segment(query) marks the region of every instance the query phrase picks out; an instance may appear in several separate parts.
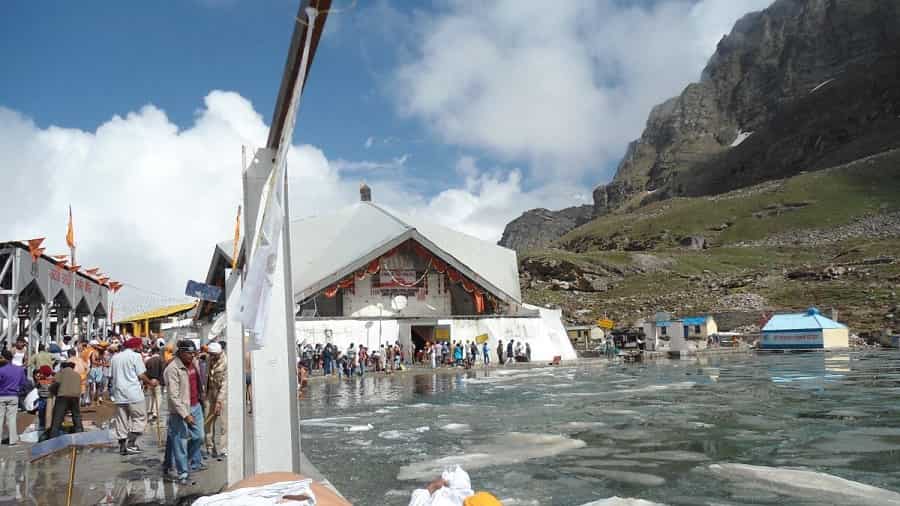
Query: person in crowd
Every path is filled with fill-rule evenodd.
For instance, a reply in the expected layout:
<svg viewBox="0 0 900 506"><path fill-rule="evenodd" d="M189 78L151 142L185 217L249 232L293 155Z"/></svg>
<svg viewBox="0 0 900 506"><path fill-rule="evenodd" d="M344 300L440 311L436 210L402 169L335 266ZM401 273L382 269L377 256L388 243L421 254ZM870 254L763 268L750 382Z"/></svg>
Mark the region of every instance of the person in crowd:
<svg viewBox="0 0 900 506"><path fill-rule="evenodd" d="M396 370L402 370L401 364L402 364L404 359L402 346L400 344L397 340L394 345L394 366Z"/></svg>
<svg viewBox="0 0 900 506"><path fill-rule="evenodd" d="M524 361L524 347L522 342L517 340L515 348L515 357L517 362Z"/></svg>
<svg viewBox="0 0 900 506"><path fill-rule="evenodd" d="M69 350L73 348L72 339L72 335L64 335L62 341L59 345L61 352L67 354Z"/></svg>
<svg viewBox="0 0 900 506"><path fill-rule="evenodd" d="M439 343L435 342L428 346L431 363L431 368L436 369L437 367L438 357L440 353L439 349L440 347Z"/></svg>
<svg viewBox="0 0 900 506"><path fill-rule="evenodd" d="M24 336L19 336L16 340L12 353L12 357L11 364L22 368L28 363L27 340Z"/></svg>
<svg viewBox="0 0 900 506"><path fill-rule="evenodd" d="M483 363L484 366L487 367L490 365L490 352L488 344L486 340L482 345Z"/></svg>
<svg viewBox="0 0 900 506"><path fill-rule="evenodd" d="M142 348L142 340L137 337L132 337L125 342L123 350L115 354L111 361L112 381L111 400L116 404L116 411L114 423L114 433L119 443L119 450L121 455L127 455L141 453L141 448L137 445L137 440L143 432L146 422L146 405L142 385L153 387L158 385L158 380L152 380L147 376L145 365L138 351Z"/></svg>
<svg viewBox="0 0 900 506"><path fill-rule="evenodd" d="M88 366L84 361L76 348L68 349L67 356L68 354L67 360L73 364L73 369L78 374L81 379L81 393L80 397L82 406L88 405L86 401L88 392L87 380L88 372Z"/></svg>
<svg viewBox="0 0 900 506"><path fill-rule="evenodd" d="M152 380L156 380L157 384L147 389L146 406L148 417L148 422L152 422L159 418L160 412L160 405L162 393L162 389L164 384L163 374L166 364L164 364L160 353L160 349L155 346L150 351L150 356L145 362L146 376Z"/></svg>
<svg viewBox="0 0 900 506"><path fill-rule="evenodd" d="M323 375L327 376L332 373L332 348L330 343L327 343L322 351L323 363Z"/></svg>
<svg viewBox="0 0 900 506"><path fill-rule="evenodd" d="M54 380L54 373L51 367L44 365L34 372L34 382L38 391L38 398L36 402L35 409L37 413L38 423L38 430L43 431L48 428L46 416L50 395L49 388Z"/></svg>
<svg viewBox="0 0 900 506"><path fill-rule="evenodd" d="M208 345L202 345L199 353L197 357L198 367L198 371L200 374L200 378L203 384L206 385L208 376Z"/></svg>
<svg viewBox="0 0 900 506"><path fill-rule="evenodd" d="M385 372L389 374L394 371L394 347L389 344L385 346L384 350L385 368Z"/></svg>
<svg viewBox="0 0 900 506"><path fill-rule="evenodd" d="M177 358L169 363L164 373L167 390L168 409L169 413L167 443L168 452L163 467L167 471L174 469L176 474L172 476L166 473L166 477L173 478L182 484L187 483L190 471L203 471L208 468L202 461L201 451L205 437L204 432L204 418L202 404L204 397L203 386L197 366L197 347L192 340L182 340L177 343Z"/></svg>
<svg viewBox="0 0 900 506"><path fill-rule="evenodd" d="M355 344L351 342L348 348L346 353L347 357L348 371L348 377L355 375L358 367L358 356Z"/></svg>
<svg viewBox="0 0 900 506"><path fill-rule="evenodd" d="M502 339L501 338L498 342L497 352L498 358L498 364L503 365L504 363L504 348Z"/></svg>
<svg viewBox="0 0 900 506"><path fill-rule="evenodd" d="M40 343L38 346L38 352L31 356L28 361L28 367L33 370L37 370L46 365L52 367L54 362L53 357L47 350L46 344Z"/></svg>
<svg viewBox="0 0 900 506"><path fill-rule="evenodd" d="M101 348L103 352L101 356L101 366L103 374L103 389L106 393L108 398L112 389L112 377L111 360L114 354L114 348L108 343L101 343ZM100 403L103 399L101 394L101 396Z"/></svg>
<svg viewBox="0 0 900 506"><path fill-rule="evenodd" d="M343 380L343 377L346 373L346 367L347 357L340 350L336 350L336 358L338 378Z"/></svg>
<svg viewBox="0 0 900 506"><path fill-rule="evenodd" d="M506 360L504 364L508 364L514 361L514 346L515 340L510 340L506 348Z"/></svg>
<svg viewBox="0 0 900 506"><path fill-rule="evenodd" d="M27 381L25 367L14 364L14 353L5 348L0 356L0 437L2 437L4 422L7 427L10 446L16 445L18 441L17 418L20 392Z"/></svg>
<svg viewBox="0 0 900 506"><path fill-rule="evenodd" d="M321 343L316 343L312 349L312 361L310 365L309 371L310 373L321 367L320 363L321 357Z"/></svg>
<svg viewBox="0 0 900 506"><path fill-rule="evenodd" d="M52 422L49 434L51 438L58 437L61 432L61 427L66 414L70 412L75 432L83 432L80 410L81 384L81 377L74 369L75 365L71 360L62 364L53 384L49 387L49 392L55 399L52 412Z"/></svg>
<svg viewBox="0 0 900 506"><path fill-rule="evenodd" d="M88 394L91 404L95 404L99 402L103 392L103 382L104 378L102 365L103 351L99 349L99 341L94 340L89 343L95 351L90 356L90 360L87 380L88 384Z"/></svg>
<svg viewBox="0 0 900 506"><path fill-rule="evenodd" d="M360 344L359 351L359 376L363 377L366 371L367 362L369 357L368 356L368 349L364 346Z"/></svg>
<svg viewBox="0 0 900 506"><path fill-rule="evenodd" d="M209 363L209 369L205 392L204 413L205 419L204 423L205 443L207 453L216 458L221 458L227 456L227 429L225 411L227 396L227 357L220 343L213 342L208 345Z"/></svg>
<svg viewBox="0 0 900 506"><path fill-rule="evenodd" d="M525 342L525 356L527 361L531 363L531 348L530 343Z"/></svg>

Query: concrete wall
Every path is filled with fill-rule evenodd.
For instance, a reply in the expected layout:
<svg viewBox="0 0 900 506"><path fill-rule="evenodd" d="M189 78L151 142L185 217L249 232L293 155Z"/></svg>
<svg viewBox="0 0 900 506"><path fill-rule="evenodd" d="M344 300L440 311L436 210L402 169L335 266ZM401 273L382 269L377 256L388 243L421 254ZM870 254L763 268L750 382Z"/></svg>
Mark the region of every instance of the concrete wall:
<svg viewBox="0 0 900 506"><path fill-rule="evenodd" d="M849 330L846 328L839 328L837 329L825 329L822 331L824 348L826 349L845 348L849 348Z"/></svg>

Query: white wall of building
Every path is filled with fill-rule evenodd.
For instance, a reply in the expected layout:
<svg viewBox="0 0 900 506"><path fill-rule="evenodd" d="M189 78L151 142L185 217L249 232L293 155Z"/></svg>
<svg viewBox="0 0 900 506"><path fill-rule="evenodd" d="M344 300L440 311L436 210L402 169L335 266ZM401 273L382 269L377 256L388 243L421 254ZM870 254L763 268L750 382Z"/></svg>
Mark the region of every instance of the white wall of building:
<svg viewBox="0 0 900 506"><path fill-rule="evenodd" d="M349 320L302 320L296 322L296 338L299 344L305 343L313 345L331 343L343 350L347 349L350 343L365 345L369 348L377 348L381 344L393 343L399 338L400 324L397 320Z"/></svg>
<svg viewBox="0 0 900 506"><path fill-rule="evenodd" d="M504 317L469 319L395 320L391 319L379 320L350 319L342 320L301 320L296 322L298 343L323 344L329 342L345 350L350 343L367 345L370 349L376 347L399 340L406 351L411 348L410 329L411 325L446 325L450 327L452 341L470 341L482 334L487 334L492 360L497 361L496 348L499 340L503 340L505 346L511 339L531 344L532 360L536 362L551 361L556 355L565 360L573 360L577 357L562 324L560 311L540 309L540 317L528 318L512 318Z"/></svg>
<svg viewBox="0 0 900 506"><path fill-rule="evenodd" d="M451 314L451 302L450 293L444 290L443 283L443 276L437 273L428 273L428 288L422 300L415 295L406 296L405 305L397 304L394 297L380 295L380 290L372 291L372 281L374 277L370 276L356 282L354 290L343 290L343 311L345 315L359 318L372 317L434 317Z"/></svg>

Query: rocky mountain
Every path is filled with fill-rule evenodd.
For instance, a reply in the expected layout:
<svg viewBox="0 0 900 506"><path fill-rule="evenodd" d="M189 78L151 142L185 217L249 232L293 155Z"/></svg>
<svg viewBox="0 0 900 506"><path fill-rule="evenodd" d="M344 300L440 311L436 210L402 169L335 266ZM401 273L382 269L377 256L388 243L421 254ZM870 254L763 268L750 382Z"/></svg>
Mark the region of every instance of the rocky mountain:
<svg viewBox="0 0 900 506"><path fill-rule="evenodd" d="M807 170L825 168L900 146L900 2L893 0L778 0L765 10L744 16L722 40L704 70L700 81L689 85L680 95L653 108L642 136L630 145L611 183L594 191L596 217L630 202L675 196L714 194Z"/></svg>
<svg viewBox="0 0 900 506"><path fill-rule="evenodd" d="M528 250L546 247L569 231L591 220L593 212L593 207L588 205L567 208L559 211L551 211L543 208L533 209L524 213L506 226L498 244L522 253Z"/></svg>
<svg viewBox="0 0 900 506"><path fill-rule="evenodd" d="M510 224L503 240L527 251L519 255L523 297L530 303L562 308L568 321L586 323L603 316L629 325L660 310L680 315L715 314L722 329L754 329L773 311L802 310L810 306L836 311L855 333L900 332L900 154L900 0L775 0L767 10L745 15L719 43L697 83L688 85L681 94L651 109L643 135L629 145L612 181L595 189L591 220L579 226L546 210L532 211ZM545 237L557 237L570 222L574 227L547 245Z"/></svg>
<svg viewBox="0 0 900 506"><path fill-rule="evenodd" d="M612 181L593 190L593 218L618 210L630 209L676 196L713 195L810 170L828 168L900 146L900 3L896 0L776 0L768 9L745 15L719 43L698 81L687 86L681 94L651 109L642 137L630 143ZM541 218L523 216L508 225L503 241L526 248L545 245L544 236L557 238L561 227L575 222L541 209ZM545 230L537 227L541 219L549 225Z"/></svg>

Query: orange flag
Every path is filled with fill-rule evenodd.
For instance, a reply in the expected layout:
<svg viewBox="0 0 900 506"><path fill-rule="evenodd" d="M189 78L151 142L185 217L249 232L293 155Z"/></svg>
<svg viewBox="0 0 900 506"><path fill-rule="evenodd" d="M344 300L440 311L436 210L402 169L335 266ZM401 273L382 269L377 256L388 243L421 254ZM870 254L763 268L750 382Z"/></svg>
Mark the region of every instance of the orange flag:
<svg viewBox="0 0 900 506"><path fill-rule="evenodd" d="M75 248L75 242L73 220L72 215L71 204L69 207L69 218L67 230L66 239L67 245L71 248Z"/></svg>
<svg viewBox="0 0 900 506"><path fill-rule="evenodd" d="M239 250L240 236L240 226L241 206L239 205L237 212L235 228L233 242L233 250L232 263L231 268L234 269L236 268L238 261Z"/></svg>

